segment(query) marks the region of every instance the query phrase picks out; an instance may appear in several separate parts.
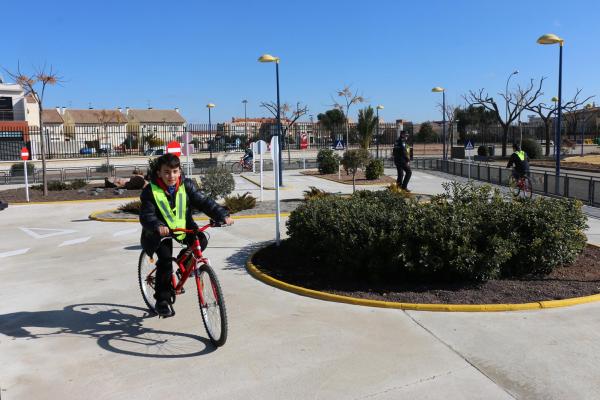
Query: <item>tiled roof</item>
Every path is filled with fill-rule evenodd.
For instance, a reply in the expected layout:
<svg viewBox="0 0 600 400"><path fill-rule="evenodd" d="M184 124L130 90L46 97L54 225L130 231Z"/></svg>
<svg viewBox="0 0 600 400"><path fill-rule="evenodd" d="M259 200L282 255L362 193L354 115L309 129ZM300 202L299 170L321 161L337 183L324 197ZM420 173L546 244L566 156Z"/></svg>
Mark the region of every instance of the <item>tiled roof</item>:
<svg viewBox="0 0 600 400"><path fill-rule="evenodd" d="M141 123L171 123L182 124L186 122L185 120L177 111L173 110L147 109L129 109L127 114L129 121L135 121Z"/></svg>
<svg viewBox="0 0 600 400"><path fill-rule="evenodd" d="M127 120L125 115L116 110L81 110L67 109L65 112L66 120L70 120L76 124L101 124L105 122L113 124L126 124Z"/></svg>
<svg viewBox="0 0 600 400"><path fill-rule="evenodd" d="M42 111L42 119L43 123L54 124L61 124L64 122L61 116L56 109L48 109Z"/></svg>

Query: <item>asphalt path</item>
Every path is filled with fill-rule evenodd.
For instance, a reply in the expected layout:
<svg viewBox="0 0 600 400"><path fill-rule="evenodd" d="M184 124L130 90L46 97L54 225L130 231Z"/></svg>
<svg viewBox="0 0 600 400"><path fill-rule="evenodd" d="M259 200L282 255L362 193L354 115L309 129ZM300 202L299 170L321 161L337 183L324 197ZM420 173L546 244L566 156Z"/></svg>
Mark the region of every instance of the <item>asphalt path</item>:
<svg viewBox="0 0 600 400"><path fill-rule="evenodd" d="M243 267L252 251L273 239L274 219L240 219L231 227L212 229L208 254L223 286L229 318L229 338L224 347L216 349L208 341L192 290L176 299L176 317L160 320L147 314L137 284L140 227L135 223L106 223L87 220L92 211L115 207L120 202L104 201L84 203L12 206L1 212L0 275L0 393L1 399L136 399L140 398L225 399L531 399L599 398L600 386L597 369L600 358L600 303L550 310L501 313L431 313L381 309L326 302L281 291L253 279ZM290 172L282 197L298 197L309 183L333 191L348 191L347 187ZM413 186L433 192L440 191L442 179L416 171ZM257 192L255 185L238 181L238 190ZM265 191L265 196L272 197L274 191Z"/></svg>

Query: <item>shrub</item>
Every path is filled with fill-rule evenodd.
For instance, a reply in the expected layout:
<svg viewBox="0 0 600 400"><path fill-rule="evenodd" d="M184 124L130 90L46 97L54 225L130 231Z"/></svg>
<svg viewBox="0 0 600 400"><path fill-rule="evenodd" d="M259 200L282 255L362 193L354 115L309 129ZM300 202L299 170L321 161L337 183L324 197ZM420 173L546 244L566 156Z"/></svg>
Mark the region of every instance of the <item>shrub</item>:
<svg viewBox="0 0 600 400"><path fill-rule="evenodd" d="M77 179L70 182L69 187L71 189L80 189L86 186L87 186L87 182L85 180L81 179Z"/></svg>
<svg viewBox="0 0 600 400"><path fill-rule="evenodd" d="M389 185L386 189L388 191L397 195L399 195L406 198L412 197L412 195L400 186L395 182Z"/></svg>
<svg viewBox="0 0 600 400"><path fill-rule="evenodd" d="M321 149L318 153L317 157L318 169L320 174L331 174L337 172L340 159L338 155L334 153L332 149Z"/></svg>
<svg viewBox="0 0 600 400"><path fill-rule="evenodd" d="M11 176L23 176L24 174L24 170L23 163L14 163L13 165L12 163L10 170ZM27 164L27 170L28 176L33 176L34 172L35 172L35 168L34 164L30 162L30 163Z"/></svg>
<svg viewBox="0 0 600 400"><path fill-rule="evenodd" d="M209 196L214 199L217 199L229 195L235 188L235 182L232 173L224 168L216 167L212 168L209 168L203 177L201 177L201 190L205 192Z"/></svg>
<svg viewBox="0 0 600 400"><path fill-rule="evenodd" d="M48 191L57 191L68 190L70 186L66 183L60 181L54 180L50 180L52 181L47 182L47 187ZM31 189L36 190L43 190L43 184L39 184L37 185L33 185L32 184Z"/></svg>
<svg viewBox="0 0 600 400"><path fill-rule="evenodd" d="M136 214L139 215L140 213L141 206L141 202L140 200L136 200L122 205L118 207L118 210L128 213Z"/></svg>
<svg viewBox="0 0 600 400"><path fill-rule="evenodd" d="M319 189L313 186L310 186L309 189L304 191L304 200L307 201L322 197L331 196L331 193L328 192L321 189Z"/></svg>
<svg viewBox="0 0 600 400"><path fill-rule="evenodd" d="M367 164L365 172L366 179L371 180L375 180L382 176L384 173L384 168L383 161L381 160L372 160Z"/></svg>
<svg viewBox="0 0 600 400"><path fill-rule="evenodd" d="M488 147L484 145L480 145L478 148L477 153L480 156L485 157L489 156Z"/></svg>
<svg viewBox="0 0 600 400"><path fill-rule="evenodd" d="M542 156L542 148L540 144L540 143L533 139L529 138L525 138L522 140L522 144L521 146L523 151L525 151L530 159L536 159Z"/></svg>
<svg viewBox="0 0 600 400"><path fill-rule="evenodd" d="M229 212L233 214L243 210L255 208L256 204L256 198L249 193L251 192L247 192L242 195L238 194L233 196L228 196L224 198L224 203Z"/></svg>
<svg viewBox="0 0 600 400"><path fill-rule="evenodd" d="M355 150L347 150L344 154L341 163L344 167L347 174L351 172L353 179L353 192L355 189L355 178L357 171L365 166L369 160L370 156L368 150L364 149L357 149Z"/></svg>
<svg viewBox="0 0 600 400"><path fill-rule="evenodd" d="M302 204L291 214L287 223L290 245L318 260L315 264L325 274L332 274L342 279L355 279L363 275L374 281L385 280L389 282L405 279L422 280L483 280L550 272L553 268L573 261L585 246L585 219L579 202L565 199L505 200L499 191L488 186L477 186L452 182L445 185L446 194L433 196L431 203L421 203L396 195L391 191L363 192L346 199L335 196L318 198Z"/></svg>

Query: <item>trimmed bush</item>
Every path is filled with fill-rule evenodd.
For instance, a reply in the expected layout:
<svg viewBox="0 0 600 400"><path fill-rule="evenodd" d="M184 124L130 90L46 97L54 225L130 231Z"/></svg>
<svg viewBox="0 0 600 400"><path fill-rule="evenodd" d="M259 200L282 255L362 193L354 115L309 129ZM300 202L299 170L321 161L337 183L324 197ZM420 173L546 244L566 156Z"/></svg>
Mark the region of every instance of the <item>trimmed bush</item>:
<svg viewBox="0 0 600 400"><path fill-rule="evenodd" d="M12 163L10 170L11 176L24 176L24 170L23 163L14 163L13 165ZM31 162L30 161L27 165L27 170L28 176L33 176L33 175L35 171L35 165Z"/></svg>
<svg viewBox="0 0 600 400"><path fill-rule="evenodd" d="M86 186L87 186L87 182L85 180L81 179L77 179L70 182L69 187L71 189L75 189L75 190L83 188Z"/></svg>
<svg viewBox="0 0 600 400"><path fill-rule="evenodd" d="M374 159L369 162L366 167L365 172L366 179L371 180L375 180L382 176L384 173L384 168L383 161L381 160Z"/></svg>
<svg viewBox="0 0 600 400"><path fill-rule="evenodd" d="M542 148L540 144L540 143L533 139L529 138L524 138L522 141L522 150L525 151L530 159L537 159L541 157L542 153Z"/></svg>
<svg viewBox="0 0 600 400"><path fill-rule="evenodd" d="M452 182L445 185L446 194L433 196L431 203L421 203L399 196L391 191L361 191L347 199L335 196L319 198L303 203L291 214L287 223L290 244L315 260L320 272L343 279L355 279L367 277L372 281L400 281L404 279L428 281L483 281L497 278L548 273L555 267L574 261L587 243L583 231L586 225L580 202L571 200L537 198L533 200L511 199L506 201L499 191L487 186L477 186Z"/></svg>
<svg viewBox="0 0 600 400"><path fill-rule="evenodd" d="M249 193L251 192L247 192L242 195L238 194L233 196L228 196L224 198L224 204L231 214L236 213L243 210L255 208L256 204L256 198Z"/></svg>
<svg viewBox="0 0 600 400"><path fill-rule="evenodd" d="M47 187L48 191L59 191L66 190L70 189L68 184L61 181L53 180L47 182ZM37 185L33 185L32 184L31 189L36 190L43 190L43 184L39 184Z"/></svg>
<svg viewBox="0 0 600 400"><path fill-rule="evenodd" d="M201 177L201 190L205 192L210 197L216 200L217 199L229 195L235 188L235 182L232 173L224 168L215 167L208 169L204 176Z"/></svg>
<svg viewBox="0 0 600 400"><path fill-rule="evenodd" d="M310 185L309 190L304 190L304 200L307 201L322 197L331 196L331 193L315 187Z"/></svg>
<svg viewBox="0 0 600 400"><path fill-rule="evenodd" d="M478 147L477 154L480 156L485 157L489 156L488 149L488 147L483 145L481 145Z"/></svg>
<svg viewBox="0 0 600 400"><path fill-rule="evenodd" d="M141 205L141 201L140 200L136 200L122 205L118 207L118 210L128 213L130 213L138 215L140 214Z"/></svg>
<svg viewBox="0 0 600 400"><path fill-rule="evenodd" d="M334 153L332 149L321 149L318 153L317 157L318 169L320 174L331 174L337 172L340 159L338 155Z"/></svg>

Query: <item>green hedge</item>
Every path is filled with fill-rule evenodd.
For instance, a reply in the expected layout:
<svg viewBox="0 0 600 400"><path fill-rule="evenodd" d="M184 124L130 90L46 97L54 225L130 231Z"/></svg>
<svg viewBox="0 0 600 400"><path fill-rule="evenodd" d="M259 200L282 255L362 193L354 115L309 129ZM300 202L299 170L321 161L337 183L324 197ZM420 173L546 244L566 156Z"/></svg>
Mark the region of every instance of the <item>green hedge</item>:
<svg viewBox="0 0 600 400"><path fill-rule="evenodd" d="M366 179L371 180L375 180L384 175L384 165L382 160L374 159L368 163L366 167L365 172Z"/></svg>
<svg viewBox="0 0 600 400"><path fill-rule="evenodd" d="M318 169L320 174L330 174L334 173L338 171L338 167L340 160L339 156L330 149L321 149L318 153L317 157Z"/></svg>
<svg viewBox="0 0 600 400"><path fill-rule="evenodd" d="M290 244L315 260L324 274L337 276L341 279L367 279L374 281L395 279L460 281L469 280L481 281L498 278L550 272L553 268L573 261L585 246L586 240L582 231L587 227L580 202L563 199L508 200L489 186L477 186L453 182L445 185L446 194L432 197L431 203L421 204L388 191L360 191L350 198L330 197L317 198L301 205L291 214L287 224Z"/></svg>

